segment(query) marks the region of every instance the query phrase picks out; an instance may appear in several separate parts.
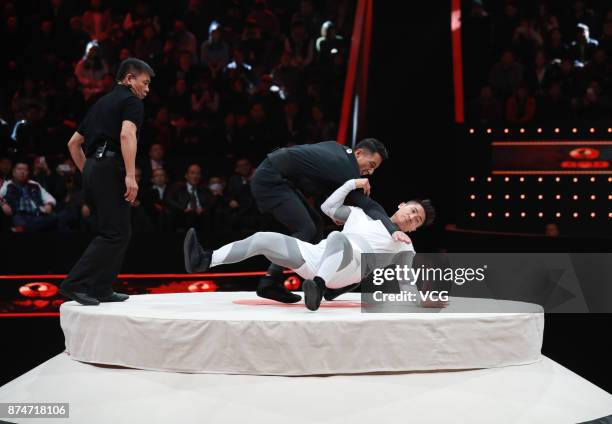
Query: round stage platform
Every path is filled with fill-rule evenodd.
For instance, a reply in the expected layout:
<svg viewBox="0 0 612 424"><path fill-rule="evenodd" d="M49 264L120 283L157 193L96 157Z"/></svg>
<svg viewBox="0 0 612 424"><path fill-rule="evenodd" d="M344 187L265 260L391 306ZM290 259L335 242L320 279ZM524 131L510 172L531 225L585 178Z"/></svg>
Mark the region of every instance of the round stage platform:
<svg viewBox="0 0 612 424"><path fill-rule="evenodd" d="M186 293L131 296L128 301L121 303L107 303L92 307L70 302L62 304L60 319L65 338L67 351L73 359L86 362L174 372L270 375L307 375L489 368L533 363L540 359L544 324L544 315L541 306L518 302L451 297L448 309L419 313L361 313L360 294L349 293L332 302L324 301L317 312L308 311L302 303L287 305L259 298L252 292L225 292L221 293ZM480 311L488 304L502 304L514 312L492 312L470 313L476 303Z"/></svg>

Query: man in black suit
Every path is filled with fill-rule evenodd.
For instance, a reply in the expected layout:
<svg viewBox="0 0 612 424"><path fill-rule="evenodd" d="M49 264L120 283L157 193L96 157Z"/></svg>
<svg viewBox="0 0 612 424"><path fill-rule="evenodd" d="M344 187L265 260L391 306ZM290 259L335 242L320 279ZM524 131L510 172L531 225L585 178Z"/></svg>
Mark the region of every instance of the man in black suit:
<svg viewBox="0 0 612 424"><path fill-rule="evenodd" d="M178 229L186 229L191 227L195 227L200 229L206 226L208 215L207 213L210 205L210 197L201 185L202 175L201 167L196 164L192 164L187 169L185 176L185 182L177 185L168 198L167 203L173 213L175 224Z"/></svg>
<svg viewBox="0 0 612 424"><path fill-rule="evenodd" d="M162 168L158 168L152 171L151 186L148 190L143 191L142 202L157 231L172 231L172 221L171 212L168 206L168 202L170 191L168 187L168 180L166 171Z"/></svg>
<svg viewBox="0 0 612 424"><path fill-rule="evenodd" d="M576 41L573 41L570 47L569 52L570 56L575 62L579 62L584 65L590 62L598 46L598 41L594 39L590 38L590 34L589 27L582 23L576 25Z"/></svg>
<svg viewBox="0 0 612 424"><path fill-rule="evenodd" d="M270 153L257 169L251 181L251 190L261 213L270 213L280 222L286 226L292 236L303 241L315 243L320 233L316 223L320 222L320 215L308 202L305 196L314 196L321 199L327 197L347 180L372 175L375 170L388 156L385 146L376 139L369 138L361 141L352 149L332 141L308 145L302 145L278 149ZM410 238L391 221L387 213L379 204L368 197L370 187L368 182L363 189L354 191L347 197L347 201L361 208L370 218L381 221L394 240L410 243ZM294 303L301 300L301 296L290 292L282 285L283 275L283 268L272 263L258 285L257 292L259 296L286 303ZM188 234L185 240L184 250L187 262L192 271L197 271L204 254L195 237ZM355 286L337 292L332 290L325 294L326 299L330 300Z"/></svg>

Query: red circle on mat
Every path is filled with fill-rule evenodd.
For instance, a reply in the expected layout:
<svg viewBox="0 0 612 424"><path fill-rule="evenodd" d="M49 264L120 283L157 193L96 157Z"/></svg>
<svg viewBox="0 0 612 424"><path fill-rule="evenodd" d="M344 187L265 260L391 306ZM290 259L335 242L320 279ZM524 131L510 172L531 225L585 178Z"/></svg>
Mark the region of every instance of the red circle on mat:
<svg viewBox="0 0 612 424"><path fill-rule="evenodd" d="M302 303L287 304L271 300L265 299L238 299L233 301L234 304L244 305L251 306L265 306L288 307L296 307L303 308L306 306ZM350 301L344 300L336 300L328 302L323 301L320 306L320 308L361 308L361 302Z"/></svg>

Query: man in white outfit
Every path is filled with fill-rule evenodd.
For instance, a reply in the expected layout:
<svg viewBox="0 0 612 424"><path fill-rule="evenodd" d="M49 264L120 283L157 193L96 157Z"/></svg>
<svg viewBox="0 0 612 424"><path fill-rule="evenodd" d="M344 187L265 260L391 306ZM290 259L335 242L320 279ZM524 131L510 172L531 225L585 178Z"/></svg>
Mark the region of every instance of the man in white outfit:
<svg viewBox="0 0 612 424"><path fill-rule="evenodd" d="M315 310L319 308L324 291L340 290L345 293L348 286L356 287L361 280L361 253L387 253L414 252L413 245L394 240L380 220L374 220L366 215L361 208L344 205L345 197L354 189L363 189L367 195L370 190L369 181L365 178L349 180L332 193L321 206L322 211L339 224L345 224L341 232L335 231L329 234L327 238L315 245L283 234L270 232L259 232L243 240L231 243L213 251L206 251L201 248L193 229L188 231L184 246L186 272L204 272L214 266L238 262L256 255L264 255L273 263L293 270L305 280L302 286L305 294L305 302L308 309ZM411 232L422 226L431 224L436 211L428 200L412 200L400 204L390 220L404 232Z"/></svg>

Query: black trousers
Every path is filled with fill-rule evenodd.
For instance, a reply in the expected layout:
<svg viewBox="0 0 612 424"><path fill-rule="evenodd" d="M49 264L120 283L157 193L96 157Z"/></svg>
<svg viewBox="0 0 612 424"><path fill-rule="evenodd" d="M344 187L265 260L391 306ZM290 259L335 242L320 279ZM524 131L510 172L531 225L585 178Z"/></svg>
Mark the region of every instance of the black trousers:
<svg viewBox="0 0 612 424"><path fill-rule="evenodd" d="M323 221L321 216L309 203L301 191L281 175L279 171L275 169L267 158L257 169L251 181L251 191L261 212L270 213L287 228L290 235L300 240L312 243L321 241ZM279 266L271 264L268 269L268 273L277 274L283 269Z"/></svg>
<svg viewBox="0 0 612 424"><path fill-rule="evenodd" d="M130 206L123 197L126 189L125 184L125 168L120 154L113 157L106 157L101 160L87 158L83 172L83 186L85 202L91 207L98 232L81 257L62 284L63 288L75 291L84 291L92 297L105 297L113 293L112 285L121 268L125 253L131 237L131 227Z"/></svg>

